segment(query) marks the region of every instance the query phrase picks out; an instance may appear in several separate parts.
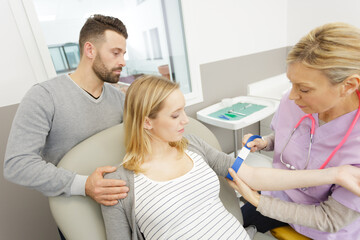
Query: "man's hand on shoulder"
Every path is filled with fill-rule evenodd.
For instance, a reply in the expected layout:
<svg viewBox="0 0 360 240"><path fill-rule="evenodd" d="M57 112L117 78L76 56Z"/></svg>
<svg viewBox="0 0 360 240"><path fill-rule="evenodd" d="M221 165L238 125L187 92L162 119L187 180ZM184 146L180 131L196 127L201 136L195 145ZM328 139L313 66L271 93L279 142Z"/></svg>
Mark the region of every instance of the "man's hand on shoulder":
<svg viewBox="0 0 360 240"><path fill-rule="evenodd" d="M103 166L105 167L100 167L95 170L88 178L85 185L85 191L86 195L91 197L97 202L104 205L109 206L117 204L119 199L125 198L129 189L126 185L125 181L118 179L104 179L104 174L107 173L114 172L116 169L116 167L110 166Z"/></svg>

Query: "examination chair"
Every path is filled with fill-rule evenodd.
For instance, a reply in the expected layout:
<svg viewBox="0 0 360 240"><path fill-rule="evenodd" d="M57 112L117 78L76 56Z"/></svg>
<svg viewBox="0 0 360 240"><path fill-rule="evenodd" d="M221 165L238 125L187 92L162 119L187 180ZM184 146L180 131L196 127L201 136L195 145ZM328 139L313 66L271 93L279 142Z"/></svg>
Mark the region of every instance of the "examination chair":
<svg viewBox="0 0 360 240"><path fill-rule="evenodd" d="M89 197L77 196L68 197L62 196L48 198L52 215L55 221L67 240L106 240L106 235L100 205ZM125 153L123 124L119 124L96 134L80 143L67 153L59 163L58 166L78 173L84 175L89 175L98 167L108 165L119 165ZM226 208L230 212L243 224L243 221L238 199L233 189L227 183L223 177L219 177L221 185L220 197ZM190 122L185 128L185 133L197 135L214 147L221 150L218 140L210 130L197 120L190 118ZM254 239L261 240L274 239L272 236L256 233Z"/></svg>

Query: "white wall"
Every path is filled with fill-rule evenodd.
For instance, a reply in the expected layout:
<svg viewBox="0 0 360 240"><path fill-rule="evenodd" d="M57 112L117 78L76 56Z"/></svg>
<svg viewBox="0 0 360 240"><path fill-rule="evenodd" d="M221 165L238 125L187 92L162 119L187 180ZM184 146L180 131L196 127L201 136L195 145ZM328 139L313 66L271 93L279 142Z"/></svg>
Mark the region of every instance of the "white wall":
<svg viewBox="0 0 360 240"><path fill-rule="evenodd" d="M37 82L46 80L48 76L42 62L39 51L37 47L36 40L31 31L30 25L25 14L21 1L17 0L12 1L8 0L0 0L0 19L2 31L2 36L0 40L0 50L1 54L0 63L0 68L2 75L0 79L0 107L19 103L25 93L31 86Z"/></svg>
<svg viewBox="0 0 360 240"><path fill-rule="evenodd" d="M127 11L130 6L137 4L132 1L104 0L102 1L89 1L57 0L29 0L34 2L35 9L39 17L46 41L47 44L62 44L66 42L78 42L79 33L81 28L89 16L96 13L118 17L126 23L132 12ZM123 15L125 11L126 16ZM117 10L121 8L121 11Z"/></svg>
<svg viewBox="0 0 360 240"><path fill-rule="evenodd" d="M286 19L287 13L287 0L274 1L262 0L243 1L235 0L225 0L221 1L215 0L182 0L185 29L188 42L188 47L189 57L201 64L250 54L286 46L286 33L287 23Z"/></svg>
<svg viewBox="0 0 360 240"><path fill-rule="evenodd" d="M294 45L302 37L315 27L332 22L344 22L360 27L360 0L302 0L288 0L287 20L288 24L287 32L288 40L288 45Z"/></svg>
<svg viewBox="0 0 360 240"><path fill-rule="evenodd" d="M287 36L286 32L287 26L287 0L281 0L274 1L262 0L242 1L236 0L181 0L182 4L185 32L187 44L188 56L191 77L196 81L201 78L200 73L200 64L212 62L246 55L286 46L287 42Z"/></svg>

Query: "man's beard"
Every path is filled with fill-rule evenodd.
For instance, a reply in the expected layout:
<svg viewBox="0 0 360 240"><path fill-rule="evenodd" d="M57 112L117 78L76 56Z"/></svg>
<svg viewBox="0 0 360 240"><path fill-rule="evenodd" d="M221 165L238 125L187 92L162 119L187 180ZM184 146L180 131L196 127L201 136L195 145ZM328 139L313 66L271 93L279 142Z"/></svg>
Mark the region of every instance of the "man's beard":
<svg viewBox="0 0 360 240"><path fill-rule="evenodd" d="M100 79L105 82L112 83L117 83L119 80L120 75L118 74L116 74L112 71L122 70L122 67L119 67L108 70L102 61L100 55L97 55L92 66L92 68L94 72L97 76Z"/></svg>

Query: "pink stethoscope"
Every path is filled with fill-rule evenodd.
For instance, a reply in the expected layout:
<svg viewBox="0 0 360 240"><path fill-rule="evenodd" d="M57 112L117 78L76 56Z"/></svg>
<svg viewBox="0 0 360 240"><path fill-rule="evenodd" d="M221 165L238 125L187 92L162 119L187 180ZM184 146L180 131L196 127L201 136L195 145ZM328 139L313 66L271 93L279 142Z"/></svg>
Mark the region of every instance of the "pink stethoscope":
<svg viewBox="0 0 360 240"><path fill-rule="evenodd" d="M296 167L290 164L283 161L283 153L295 131L301 123L305 118L309 118L311 120L312 124L310 131L310 141L308 153L306 162L304 170L305 168L306 170L309 163L311 149L313 142L313 137L315 130L315 120L311 114L308 114L303 116L295 126L288 139L280 154L280 159L281 163L287 167L287 168L292 170L296 170ZM321 166L319 169L323 169L326 166L333 156L340 148L345 142L353 129L360 115L360 103L359 106L356 115L354 119L342 140L332 152L326 160ZM359 102L360 102L360 94L358 90L356 90L357 96L358 94Z"/></svg>

